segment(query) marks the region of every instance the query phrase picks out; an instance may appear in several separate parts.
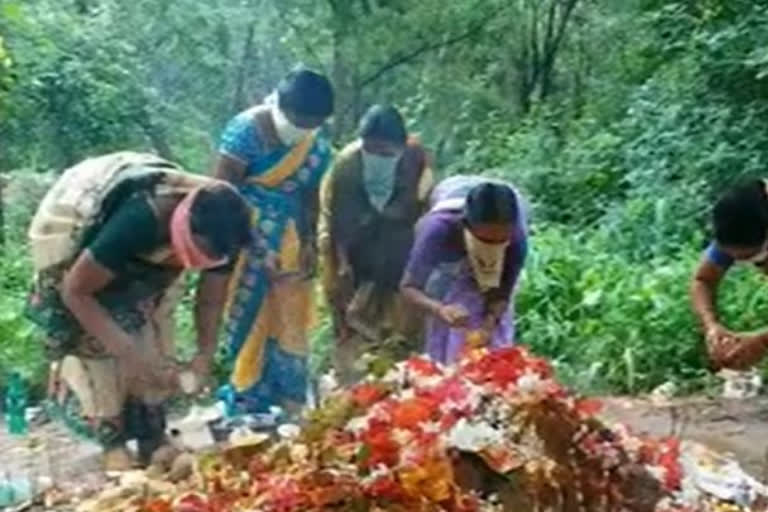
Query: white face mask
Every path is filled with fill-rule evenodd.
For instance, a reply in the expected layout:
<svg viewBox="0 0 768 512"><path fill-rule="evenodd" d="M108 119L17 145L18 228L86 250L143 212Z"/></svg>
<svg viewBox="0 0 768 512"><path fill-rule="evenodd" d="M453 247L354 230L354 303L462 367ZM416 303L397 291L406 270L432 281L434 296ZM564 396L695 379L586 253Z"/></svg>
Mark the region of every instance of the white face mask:
<svg viewBox="0 0 768 512"><path fill-rule="evenodd" d="M765 263L768 258L768 241L763 246L758 253L747 259L743 260L744 262L757 264L759 265Z"/></svg>
<svg viewBox="0 0 768 512"><path fill-rule="evenodd" d="M467 255L475 279L481 291L486 291L500 286L504 267L505 256L509 241L501 243L488 243L478 239L468 229L464 229L464 238Z"/></svg>
<svg viewBox="0 0 768 512"><path fill-rule="evenodd" d="M364 149L360 149L363 163L363 180L370 202L377 210L381 211L391 198L394 188L397 165L401 155L384 156L368 152Z"/></svg>
<svg viewBox="0 0 768 512"><path fill-rule="evenodd" d="M298 127L293 124L285 115L275 102L271 106L272 119L277 135L281 142L287 146L294 146L313 130Z"/></svg>

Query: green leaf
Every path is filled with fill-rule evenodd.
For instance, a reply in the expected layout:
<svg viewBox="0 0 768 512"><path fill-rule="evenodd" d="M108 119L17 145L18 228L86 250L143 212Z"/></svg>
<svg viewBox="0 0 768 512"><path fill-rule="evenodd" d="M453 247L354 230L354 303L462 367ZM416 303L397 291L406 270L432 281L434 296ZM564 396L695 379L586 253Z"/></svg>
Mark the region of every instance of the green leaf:
<svg viewBox="0 0 768 512"><path fill-rule="evenodd" d="M7 21L18 21L22 18L22 13L20 4L13 2L4 2L0 7L0 17L4 18ZM0 37L0 43L2 43L2 39Z"/></svg>

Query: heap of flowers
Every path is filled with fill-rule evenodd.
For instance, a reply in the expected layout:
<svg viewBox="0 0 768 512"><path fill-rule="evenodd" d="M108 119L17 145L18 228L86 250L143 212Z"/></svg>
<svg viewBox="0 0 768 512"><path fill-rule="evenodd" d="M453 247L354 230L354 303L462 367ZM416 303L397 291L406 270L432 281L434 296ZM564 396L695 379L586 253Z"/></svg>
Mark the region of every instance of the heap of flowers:
<svg viewBox="0 0 768 512"><path fill-rule="evenodd" d="M310 413L299 437L270 445L232 450L200 463L196 477L177 486L176 495L156 497L137 503L137 509L144 512L329 511L475 512L500 510L625 511L653 511L680 487L679 443L675 439L653 440L633 436L626 428L609 428L596 419L600 403L571 395L554 380L551 367L545 360L531 356L524 348L516 347L490 352L478 349L454 367L446 368L419 356L397 364L381 378L368 380L327 398L322 407Z"/></svg>

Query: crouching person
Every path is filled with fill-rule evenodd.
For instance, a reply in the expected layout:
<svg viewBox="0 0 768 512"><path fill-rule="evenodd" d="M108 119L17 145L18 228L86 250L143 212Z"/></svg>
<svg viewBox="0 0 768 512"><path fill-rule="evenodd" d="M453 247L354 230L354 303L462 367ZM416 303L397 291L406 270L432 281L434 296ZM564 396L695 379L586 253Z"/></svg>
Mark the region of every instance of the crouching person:
<svg viewBox="0 0 768 512"><path fill-rule="evenodd" d="M106 469L123 469L134 464L124 447L127 440L138 440L140 462L146 464L164 438L165 424L164 401L185 385L188 376L205 376L214 357L220 312L226 293L230 263L250 240L250 218L247 204L230 184L185 172L173 164L151 155L132 153L116 153L86 160L64 172L39 205L28 234L36 274L26 313L45 333L47 354L53 360L50 391L54 411L71 427L103 444ZM173 355L173 311L180 278L185 271L201 271L195 308L198 350L183 380Z"/></svg>

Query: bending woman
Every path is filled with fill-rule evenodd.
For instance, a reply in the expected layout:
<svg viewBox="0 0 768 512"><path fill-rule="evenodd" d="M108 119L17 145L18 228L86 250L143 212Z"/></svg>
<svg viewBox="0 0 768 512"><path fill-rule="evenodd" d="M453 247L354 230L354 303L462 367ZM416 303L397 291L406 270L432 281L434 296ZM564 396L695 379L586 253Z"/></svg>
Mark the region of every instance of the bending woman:
<svg viewBox="0 0 768 512"><path fill-rule="evenodd" d="M316 227L318 211L318 192L321 179L329 165L331 154L329 141L317 130L333 111L333 92L328 79L309 70L300 70L289 74L265 102L239 114L227 126L221 140L217 176L236 185L251 207L255 243L245 250L237 264L228 301L229 317L227 330L228 348L234 364L229 386L222 390L231 407L244 411L259 412L277 404L295 408L306 399L306 378L307 332L310 324L316 248Z"/></svg>
<svg viewBox="0 0 768 512"><path fill-rule="evenodd" d="M497 347L514 343L514 333L512 296L527 253L527 236L525 219L519 195L511 185L476 176L457 176L446 179L437 185L431 196L431 209L419 222L416 229L416 238L401 286L404 295L411 303L427 312L426 353L435 360L450 364L458 360L468 340L473 344Z"/></svg>
<svg viewBox="0 0 768 512"><path fill-rule="evenodd" d="M768 273L768 184L763 180L754 180L735 187L727 192L715 205L713 213L714 240L704 254L693 276L691 287L691 294L694 310L704 329L709 356L714 366L740 369L755 365L764 355L768 346L768 332L756 333L739 333L731 331L720 322L715 306L718 287L728 270L736 263L752 264L763 273Z"/></svg>
<svg viewBox="0 0 768 512"><path fill-rule="evenodd" d="M322 262L324 289L332 309L337 340L336 367L345 380L356 380L355 362L378 342L396 335L411 340L418 338L422 321L403 306L399 285L413 240L414 226L425 208L432 185L432 172L426 150L416 138L407 134L403 119L395 108L376 105L369 109L360 124L360 138L346 146L336 159L332 170L324 179L321 192L321 212L319 234Z"/></svg>
<svg viewBox="0 0 768 512"><path fill-rule="evenodd" d="M103 443L107 468L118 469L132 464L123 445L130 438L138 439L141 462L145 464L164 438L165 423L163 401L179 388L178 369L173 358L173 310L179 278L184 271L205 271L197 290L196 320L198 352L190 366L198 375L207 373L216 348L216 334L231 261L250 240L248 207L232 185L181 171L177 166L149 154L117 153L87 160L66 171L41 202L30 228L30 242L36 277L26 313L46 332L48 354L54 362L50 389L55 409L71 427Z"/></svg>

